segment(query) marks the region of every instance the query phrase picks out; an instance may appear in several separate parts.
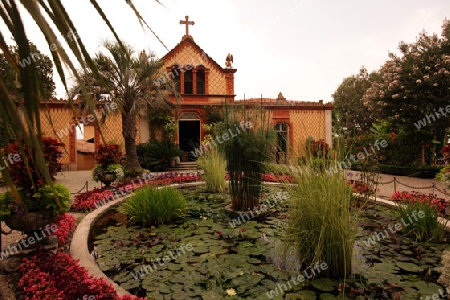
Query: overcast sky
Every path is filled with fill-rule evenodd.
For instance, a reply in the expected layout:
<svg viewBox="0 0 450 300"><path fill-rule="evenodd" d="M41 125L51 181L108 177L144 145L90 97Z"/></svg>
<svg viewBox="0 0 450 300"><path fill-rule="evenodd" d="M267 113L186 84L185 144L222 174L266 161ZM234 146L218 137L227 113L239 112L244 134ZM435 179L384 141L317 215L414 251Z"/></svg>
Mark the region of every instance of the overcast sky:
<svg viewBox="0 0 450 300"><path fill-rule="evenodd" d="M362 64L370 71L377 70L388 59L388 52L396 52L400 41L413 42L421 31L440 34L443 20L450 17L450 0L383 0L371 1L349 0L160 0L164 7L151 0L132 0L144 18L169 49L174 48L185 32L185 26L178 23L187 15L196 23L190 27L190 33L198 45L223 67L227 53L231 53L234 57L236 99L250 98L263 96L275 98L280 90L287 99L313 101L322 99L326 102L332 101L332 94L344 78L356 73ZM123 0L98 0L121 38L138 50L151 48L160 58L168 52L149 31L141 28L136 18ZM88 0L64 0L64 4L89 52L93 54L98 51L102 40L113 37ZM25 22L28 36L43 53L50 54L49 49L34 22L26 17ZM64 97L64 91L58 77L55 76L58 97ZM1 23L0 30L5 33L5 26Z"/></svg>

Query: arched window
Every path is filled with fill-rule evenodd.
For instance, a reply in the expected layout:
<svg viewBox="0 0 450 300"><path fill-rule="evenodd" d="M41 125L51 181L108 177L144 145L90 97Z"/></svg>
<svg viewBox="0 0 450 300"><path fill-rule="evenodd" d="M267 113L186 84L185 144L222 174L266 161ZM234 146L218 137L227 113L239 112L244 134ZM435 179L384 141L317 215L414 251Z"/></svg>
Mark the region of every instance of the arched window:
<svg viewBox="0 0 450 300"><path fill-rule="evenodd" d="M284 123L280 123L275 125L275 130L277 134L277 143L276 162L284 164L287 163L288 159L288 140L289 142L288 135L288 124Z"/></svg>
<svg viewBox="0 0 450 300"><path fill-rule="evenodd" d="M184 94L193 94L193 74L192 70L186 70L184 74Z"/></svg>
<svg viewBox="0 0 450 300"><path fill-rule="evenodd" d="M169 74L168 75L169 78L173 81L177 92L180 92L180 70L179 66L175 65L176 66L173 66Z"/></svg>
<svg viewBox="0 0 450 300"><path fill-rule="evenodd" d="M199 69L197 72L196 77L196 86L197 94L204 94L205 92L205 73L203 69Z"/></svg>

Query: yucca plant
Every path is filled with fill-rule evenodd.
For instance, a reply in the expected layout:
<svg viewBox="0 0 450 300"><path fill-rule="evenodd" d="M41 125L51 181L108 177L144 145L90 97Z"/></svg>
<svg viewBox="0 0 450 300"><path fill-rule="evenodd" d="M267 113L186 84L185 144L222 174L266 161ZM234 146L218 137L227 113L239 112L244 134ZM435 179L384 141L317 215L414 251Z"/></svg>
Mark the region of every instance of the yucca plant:
<svg viewBox="0 0 450 300"><path fill-rule="evenodd" d="M207 190L210 192L215 192L222 193L225 189L226 160L224 156L217 148L213 148L206 152L198 158L197 162L198 166L204 170L203 178L206 183Z"/></svg>
<svg viewBox="0 0 450 300"><path fill-rule="evenodd" d="M341 173L328 174L319 170L311 162L300 166L295 174L298 185L292 188L290 194L288 220L286 229L281 248L281 256L286 263L297 261L303 269L316 262L325 263L330 267L320 275L336 278L345 278L351 273L351 261L357 225L357 219L350 213L352 190L346 183Z"/></svg>
<svg viewBox="0 0 450 300"><path fill-rule="evenodd" d="M184 216L187 205L183 195L177 190L171 187L159 187L147 186L137 190L124 204L119 207L119 212L127 214L130 218L130 222L146 226L166 224Z"/></svg>

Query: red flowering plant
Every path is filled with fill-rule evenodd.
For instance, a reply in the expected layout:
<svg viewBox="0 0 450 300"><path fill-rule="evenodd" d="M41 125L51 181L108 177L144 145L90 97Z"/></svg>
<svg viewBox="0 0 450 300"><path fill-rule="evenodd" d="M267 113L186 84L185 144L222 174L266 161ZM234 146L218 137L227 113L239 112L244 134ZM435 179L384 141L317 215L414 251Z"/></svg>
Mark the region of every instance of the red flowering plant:
<svg viewBox="0 0 450 300"><path fill-rule="evenodd" d="M93 210L106 203L114 199L114 194L111 190L105 189L97 189L99 188L76 195L74 198L74 201L71 207L73 211L81 212L85 212Z"/></svg>
<svg viewBox="0 0 450 300"><path fill-rule="evenodd" d="M54 216L67 210L69 206L70 191L65 186L58 184L52 184L51 181L55 179L54 177L61 169L61 163L57 160L64 154L61 148L65 145L59 142L55 139L48 137L41 137L45 162L36 161L34 150L30 150L27 144L22 140L16 143L10 143L2 150L5 154L4 161L14 162L9 165L9 172L11 180L16 188L17 194L14 191L10 190L0 195L0 218L12 214L16 214L26 212L30 210L36 211L53 209ZM47 166L49 173L47 178L42 168Z"/></svg>
<svg viewBox="0 0 450 300"><path fill-rule="evenodd" d="M70 237L76 226L76 222L75 218L71 215L66 213L59 215L57 219L55 221L50 227L51 229L53 224L54 224L56 229L53 233L57 238L59 243L59 245L66 245L68 242Z"/></svg>
<svg viewBox="0 0 450 300"><path fill-rule="evenodd" d="M444 213L446 207L450 205L450 202L448 202L442 198L438 198L437 195L430 194L428 195L418 192L397 191L391 197L393 201L413 203L417 202L429 204L431 208L436 208L439 213Z"/></svg>
<svg viewBox="0 0 450 300"><path fill-rule="evenodd" d="M113 173L117 179L122 179L124 175L124 171L123 167L120 163L122 156L119 144L106 144L102 145L99 145L97 150L94 154L94 157L98 165L93 169L92 174L94 181L104 181L108 173Z"/></svg>
<svg viewBox="0 0 450 300"><path fill-rule="evenodd" d="M450 144L446 144L440 151L445 155L443 156L450 156Z"/></svg>
<svg viewBox="0 0 450 300"><path fill-rule="evenodd" d="M33 256L31 259L25 258L19 268L22 275L18 286L23 290L25 300L50 299L56 299L60 300L69 299L83 299L84 296L93 296L98 300L102 299L107 300L133 300L146 299L133 296L129 296L119 297L111 284L105 280L96 278L92 276L69 255L65 253L58 253L54 255L49 253L40 253Z"/></svg>

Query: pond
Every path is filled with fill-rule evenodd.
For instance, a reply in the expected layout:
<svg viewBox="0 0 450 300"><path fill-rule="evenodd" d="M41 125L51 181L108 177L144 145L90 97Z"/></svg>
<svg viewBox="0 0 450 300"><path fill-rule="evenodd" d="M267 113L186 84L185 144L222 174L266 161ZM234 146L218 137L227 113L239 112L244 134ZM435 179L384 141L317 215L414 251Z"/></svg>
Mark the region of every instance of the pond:
<svg viewBox="0 0 450 300"><path fill-rule="evenodd" d="M444 288L436 283L439 274L433 268L440 266L442 252L448 244L419 243L387 229L387 225L399 223L398 218L392 210L375 204L364 204L363 211L352 263L352 276L345 281L322 278L313 280L315 274L320 273L320 266L307 270L301 270L293 264L288 270L281 270L277 253L285 224L288 201L283 197L286 193L282 187L271 187L264 190L263 206L251 213L230 215L225 212L225 205L231 201L227 194L208 194L197 188L186 188L181 190L189 202L187 215L183 220L173 224L149 228L127 225L125 216L113 211L99 220L90 238L90 250L95 250L99 267L105 274L130 293L151 299L270 299L334 299L345 292L346 299L395 299L400 292L402 299L415 299L445 292Z"/></svg>

